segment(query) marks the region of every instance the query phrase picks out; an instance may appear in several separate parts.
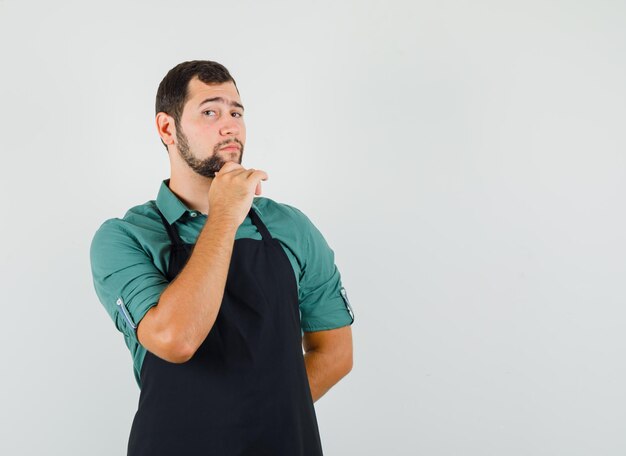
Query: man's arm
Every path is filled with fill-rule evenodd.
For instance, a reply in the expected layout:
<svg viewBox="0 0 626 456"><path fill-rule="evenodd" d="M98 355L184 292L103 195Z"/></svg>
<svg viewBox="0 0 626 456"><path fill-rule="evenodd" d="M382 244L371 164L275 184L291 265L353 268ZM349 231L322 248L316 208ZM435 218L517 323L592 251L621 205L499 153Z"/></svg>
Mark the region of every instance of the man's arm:
<svg viewBox="0 0 626 456"><path fill-rule="evenodd" d="M211 213L198 238L188 262L179 274L161 294L158 304L150 309L139 323L137 330L138 341L151 352L167 361L181 363L190 359L209 332L217 317L222 301L233 248L237 225L228 220L213 218Z"/></svg>
<svg viewBox="0 0 626 456"><path fill-rule="evenodd" d="M304 332L303 343L305 351L304 358L312 397L314 402L326 393L330 388L351 371L353 362L351 325L334 329L311 332Z"/></svg>
<svg viewBox="0 0 626 456"><path fill-rule="evenodd" d="M189 360L207 337L217 317L222 302L237 230L249 211L255 194L261 194L260 180L267 180L267 172L253 169L247 170L235 162L226 162L216 174L209 191L209 211L207 220L198 238L191 255L183 269L160 296L158 304L149 310L138 325L137 336L141 344L154 354L168 361L181 363Z"/></svg>

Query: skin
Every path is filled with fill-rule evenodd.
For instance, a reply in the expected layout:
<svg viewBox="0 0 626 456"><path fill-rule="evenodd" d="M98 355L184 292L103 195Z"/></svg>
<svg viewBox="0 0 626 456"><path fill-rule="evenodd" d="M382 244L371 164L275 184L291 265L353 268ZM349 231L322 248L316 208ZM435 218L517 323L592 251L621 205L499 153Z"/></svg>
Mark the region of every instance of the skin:
<svg viewBox="0 0 626 456"><path fill-rule="evenodd" d="M168 148L171 170L170 189L191 209L207 215L209 201L207 197L214 178L201 174L192 168L181 152L181 139L185 139L182 145L183 153L201 162L212 158L223 164L229 160L240 164L246 139L246 129L243 117L244 110L230 104L234 102L242 104L235 85L231 82L220 84L208 85L195 78L189 82L187 98L179 124L181 132L177 130L173 117L161 112L156 115L157 131ZM239 145L242 150L226 151L217 149L229 145ZM216 101L202 104L204 100L221 96L225 100L221 102ZM260 195L260 185L257 189Z"/></svg>
<svg viewBox="0 0 626 456"><path fill-rule="evenodd" d="M242 172L241 164L246 138L246 130L242 102L235 85L231 82L208 85L194 77L189 83L187 97L178 127L171 116L162 112L156 115L157 132L168 148L171 169L170 188L190 209L209 215L209 191L216 175L225 163L234 162L240 166L227 166L223 172ZM345 326L337 329L304 333L303 339L304 357L312 398L315 402L352 369L353 357L351 326ZM253 194L261 195L261 185L259 181ZM225 146L238 146L237 150L221 150ZM220 101L201 102L218 96Z"/></svg>

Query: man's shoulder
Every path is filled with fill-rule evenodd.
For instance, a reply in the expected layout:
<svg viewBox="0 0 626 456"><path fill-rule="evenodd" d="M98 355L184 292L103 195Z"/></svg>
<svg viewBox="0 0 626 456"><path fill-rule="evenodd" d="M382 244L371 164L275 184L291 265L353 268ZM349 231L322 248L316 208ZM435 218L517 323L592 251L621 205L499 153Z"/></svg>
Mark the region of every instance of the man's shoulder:
<svg viewBox="0 0 626 456"><path fill-rule="evenodd" d="M138 204L129 208L122 217L113 217L105 220L102 225L116 224L121 226L128 225L141 225L141 222L148 220L154 220L157 213L156 204L155 200L150 200L140 204Z"/></svg>
<svg viewBox="0 0 626 456"><path fill-rule="evenodd" d="M94 234L92 241L92 246L123 237L130 238L136 240L144 230L153 228L159 220L154 200L149 200L142 204L138 204L128 209L122 217L115 217L109 218L103 221Z"/></svg>
<svg viewBox="0 0 626 456"><path fill-rule="evenodd" d="M264 220L275 223L280 223L295 224L301 227L305 227L309 221L308 217L299 209L293 205L282 202L266 197L255 197L253 201L255 206L259 211L260 217Z"/></svg>

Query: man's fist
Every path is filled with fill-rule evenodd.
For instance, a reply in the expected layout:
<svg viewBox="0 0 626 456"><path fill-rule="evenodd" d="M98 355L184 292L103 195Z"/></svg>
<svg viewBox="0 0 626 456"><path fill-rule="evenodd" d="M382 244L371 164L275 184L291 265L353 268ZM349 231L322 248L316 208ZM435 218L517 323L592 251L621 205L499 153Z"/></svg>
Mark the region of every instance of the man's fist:
<svg viewBox="0 0 626 456"><path fill-rule="evenodd" d="M233 222L238 226L243 222L251 207L254 195L261 195L261 181L269 179L267 173L261 170L257 170L252 168L246 169L241 165L232 161L225 163L219 171L215 173L208 195L209 201L209 215L216 217L225 218Z"/></svg>

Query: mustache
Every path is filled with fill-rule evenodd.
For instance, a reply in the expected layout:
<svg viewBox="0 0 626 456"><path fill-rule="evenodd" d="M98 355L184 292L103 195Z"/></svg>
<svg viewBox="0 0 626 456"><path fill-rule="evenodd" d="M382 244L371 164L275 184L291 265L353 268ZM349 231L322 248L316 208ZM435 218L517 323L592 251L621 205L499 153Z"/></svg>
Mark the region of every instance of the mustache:
<svg viewBox="0 0 626 456"><path fill-rule="evenodd" d="M243 143L239 140L235 138L233 139L227 140L217 144L214 149L217 151L222 148L229 145L234 143L238 144L241 150L243 150Z"/></svg>

